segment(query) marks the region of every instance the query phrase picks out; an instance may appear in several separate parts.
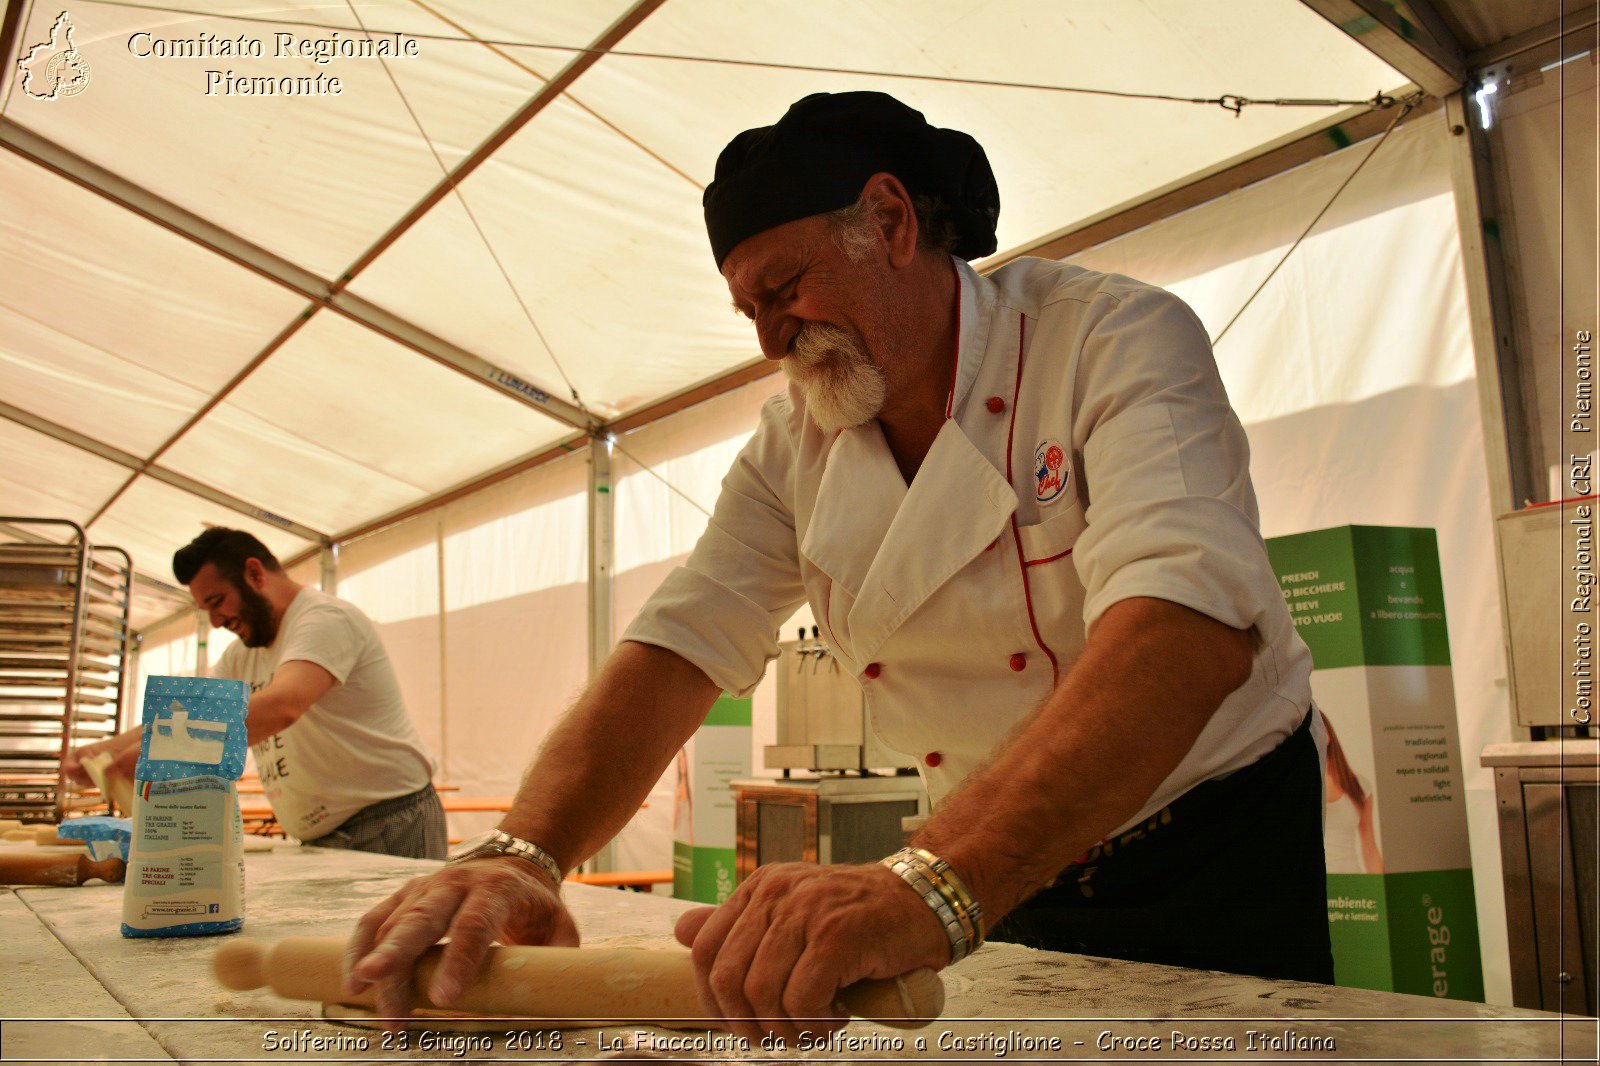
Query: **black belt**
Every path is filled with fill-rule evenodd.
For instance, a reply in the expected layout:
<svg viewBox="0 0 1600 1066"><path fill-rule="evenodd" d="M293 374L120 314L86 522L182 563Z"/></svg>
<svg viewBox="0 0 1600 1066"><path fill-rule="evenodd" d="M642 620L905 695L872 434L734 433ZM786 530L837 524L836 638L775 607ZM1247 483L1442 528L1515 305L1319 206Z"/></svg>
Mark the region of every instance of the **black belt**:
<svg viewBox="0 0 1600 1066"><path fill-rule="evenodd" d="M999 923L991 938L1041 948L1269 977L1332 983L1333 965L1327 924L1322 771L1311 730L1311 711L1284 742L1258 761L1225 777L1199 784L1143 822L1092 849Z"/></svg>

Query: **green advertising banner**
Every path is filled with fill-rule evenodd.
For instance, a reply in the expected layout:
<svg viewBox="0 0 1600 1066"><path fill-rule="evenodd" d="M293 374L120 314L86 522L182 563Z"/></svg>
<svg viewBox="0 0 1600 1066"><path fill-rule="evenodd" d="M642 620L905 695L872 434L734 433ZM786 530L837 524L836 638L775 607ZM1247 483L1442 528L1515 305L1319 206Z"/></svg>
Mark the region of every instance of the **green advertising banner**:
<svg viewBox="0 0 1600 1066"><path fill-rule="evenodd" d="M736 886L736 807L730 781L751 775L752 700L723 695L712 707L700 729L679 754L674 822L673 881L675 898L715 904L724 901Z"/></svg>
<svg viewBox="0 0 1600 1066"><path fill-rule="evenodd" d="M1435 532L1420 528L1349 526L1268 539L1268 551L1294 624L1313 655L1312 693L1328 734L1324 847L1328 863L1328 911L1338 984L1481 1002L1483 982L1441 574Z"/></svg>

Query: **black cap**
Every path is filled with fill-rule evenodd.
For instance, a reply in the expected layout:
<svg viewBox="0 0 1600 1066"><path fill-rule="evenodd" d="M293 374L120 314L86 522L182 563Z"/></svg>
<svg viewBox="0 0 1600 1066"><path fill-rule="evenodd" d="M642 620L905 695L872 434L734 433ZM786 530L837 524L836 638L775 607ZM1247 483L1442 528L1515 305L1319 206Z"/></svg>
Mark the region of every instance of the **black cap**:
<svg viewBox="0 0 1600 1066"><path fill-rule="evenodd" d="M994 253L999 205L998 187L982 147L966 133L931 126L920 112L880 92L815 93L793 104L777 124L748 130L735 137L718 157L714 180L703 196L708 235L719 271L729 253L743 240L772 227L855 204L867 180L879 171L894 174L912 195L931 195L942 199L953 213L958 236L954 254L968 260Z"/></svg>

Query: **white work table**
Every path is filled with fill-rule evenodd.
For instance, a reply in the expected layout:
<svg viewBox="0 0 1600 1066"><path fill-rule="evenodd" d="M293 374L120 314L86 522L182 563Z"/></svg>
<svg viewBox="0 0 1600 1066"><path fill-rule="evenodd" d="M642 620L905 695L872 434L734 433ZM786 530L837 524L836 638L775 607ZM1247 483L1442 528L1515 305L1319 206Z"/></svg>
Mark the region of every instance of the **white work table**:
<svg viewBox="0 0 1600 1066"><path fill-rule="evenodd" d="M948 996L944 1020L909 1034L856 1021L842 1035L856 1044L761 1054L768 1058L858 1061L911 1059L980 1062L1256 1060L1305 1063L1523 1061L1594 1061L1596 1026L1588 1019L1404 995L1280 982L991 945L944 973ZM726 1059L744 1057L725 1046L688 1053L649 1052L650 1037L704 1038L635 1024L562 1032L559 1051L529 1035L509 1041L504 1031L492 1034L488 1050L478 1046L486 1034L411 1033L406 1051L384 1050L384 1034L324 1021L318 1004L281 999L268 991L236 992L221 989L210 976L210 957L225 938L124 939L119 932L121 887L96 883L75 888L21 888L0 893L0 938L7 957L0 988L4 1061L454 1062L610 1058ZM273 940L292 935L347 936L356 918L410 877L438 864L357 853L283 845L271 854L247 854L247 935ZM667 948L674 917L690 904L658 896L569 884L566 893L586 944ZM1172 1032L1219 1042L1231 1036L1235 1050L1173 1050ZM1250 1046L1251 1031L1281 1040L1287 1030L1303 1042L1286 1050ZM1140 1039L1160 1038L1157 1049L1139 1049ZM897 1037L905 1050L884 1046Z"/></svg>

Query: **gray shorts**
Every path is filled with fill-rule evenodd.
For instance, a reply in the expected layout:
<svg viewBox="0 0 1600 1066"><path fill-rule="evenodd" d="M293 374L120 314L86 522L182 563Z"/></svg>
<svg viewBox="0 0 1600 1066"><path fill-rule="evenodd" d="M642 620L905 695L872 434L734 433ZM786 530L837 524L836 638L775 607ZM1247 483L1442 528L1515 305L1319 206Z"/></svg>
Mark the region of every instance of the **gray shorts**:
<svg viewBox="0 0 1600 1066"><path fill-rule="evenodd" d="M349 849L404 857L444 860L447 856L447 834L445 814L437 792L431 783L415 793L378 802L357 812L328 834L306 843L312 846Z"/></svg>

